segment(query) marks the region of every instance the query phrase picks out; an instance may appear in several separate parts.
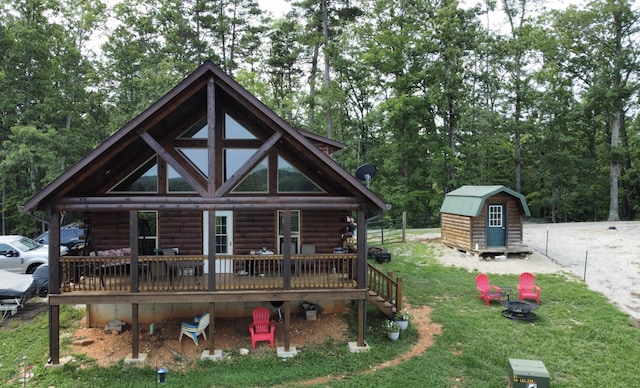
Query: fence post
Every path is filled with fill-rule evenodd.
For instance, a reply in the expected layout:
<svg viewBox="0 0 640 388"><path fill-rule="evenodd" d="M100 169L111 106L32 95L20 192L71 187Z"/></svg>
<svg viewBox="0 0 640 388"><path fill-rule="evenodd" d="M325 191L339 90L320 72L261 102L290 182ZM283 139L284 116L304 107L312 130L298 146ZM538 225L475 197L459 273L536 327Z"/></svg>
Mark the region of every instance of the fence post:
<svg viewBox="0 0 640 388"><path fill-rule="evenodd" d="M402 242L404 243L406 240L406 232L407 216L405 211L403 211L402 214Z"/></svg>
<svg viewBox="0 0 640 388"><path fill-rule="evenodd" d="M396 302L395 300L396 307L396 311L399 311L403 309L403 305L402 300L403 296L402 287L402 278L400 277L396 279L397 286L396 291Z"/></svg>

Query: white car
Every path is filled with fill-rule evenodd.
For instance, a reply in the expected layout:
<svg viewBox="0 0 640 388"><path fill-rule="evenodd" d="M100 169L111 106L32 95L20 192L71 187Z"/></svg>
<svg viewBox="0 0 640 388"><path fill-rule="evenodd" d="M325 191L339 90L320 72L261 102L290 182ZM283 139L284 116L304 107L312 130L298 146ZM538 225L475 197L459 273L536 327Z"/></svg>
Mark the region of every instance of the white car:
<svg viewBox="0 0 640 388"><path fill-rule="evenodd" d="M7 236L0 236L0 269L12 272L32 274L39 265L48 264L48 247L41 244L27 237L16 235L11 235ZM66 247L60 247L60 254L63 255L69 251Z"/></svg>

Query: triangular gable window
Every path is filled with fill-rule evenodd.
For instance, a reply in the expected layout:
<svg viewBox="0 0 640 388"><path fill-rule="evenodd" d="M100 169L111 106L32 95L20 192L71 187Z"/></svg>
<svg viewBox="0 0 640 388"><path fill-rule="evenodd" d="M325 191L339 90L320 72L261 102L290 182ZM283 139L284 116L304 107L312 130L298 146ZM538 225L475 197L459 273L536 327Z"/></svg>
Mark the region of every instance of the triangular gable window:
<svg viewBox="0 0 640 388"><path fill-rule="evenodd" d="M278 192L301 192L310 193L308 192L320 193L325 192L306 176L282 157L278 155L278 165L277 178Z"/></svg>
<svg viewBox="0 0 640 388"><path fill-rule="evenodd" d="M167 182L167 192L176 193L191 193L197 191L174 169L171 166L167 165L167 173L168 177Z"/></svg>
<svg viewBox="0 0 640 388"><path fill-rule="evenodd" d="M230 116L227 114L225 114L225 118L224 139L257 139L252 133Z"/></svg>
<svg viewBox="0 0 640 388"><path fill-rule="evenodd" d="M206 116L199 120L191 126L177 138L184 139L208 139L208 131L207 120Z"/></svg>
<svg viewBox="0 0 640 388"><path fill-rule="evenodd" d="M111 192L158 192L158 171L156 158L154 156L109 191Z"/></svg>
<svg viewBox="0 0 640 388"><path fill-rule="evenodd" d="M226 181L232 177L238 170L243 165L256 153L256 149L229 148L224 150L224 175L223 180Z"/></svg>
<svg viewBox="0 0 640 388"><path fill-rule="evenodd" d="M208 176L208 150L205 148L178 148L178 151L195 167L206 177Z"/></svg>
<svg viewBox="0 0 640 388"><path fill-rule="evenodd" d="M268 156L258 163L254 168L236 187L233 191L235 193L267 193L269 188L268 183Z"/></svg>

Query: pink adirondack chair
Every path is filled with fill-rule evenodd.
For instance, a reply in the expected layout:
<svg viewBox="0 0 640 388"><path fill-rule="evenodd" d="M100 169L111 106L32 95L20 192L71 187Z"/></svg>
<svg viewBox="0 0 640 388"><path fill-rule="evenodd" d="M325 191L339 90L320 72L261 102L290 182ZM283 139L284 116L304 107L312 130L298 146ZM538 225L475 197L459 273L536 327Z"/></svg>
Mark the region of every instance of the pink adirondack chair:
<svg viewBox="0 0 640 388"><path fill-rule="evenodd" d="M480 293L480 299L484 299L486 305L489 306L490 300L494 299L499 300L502 298L501 288L490 284L487 274L480 274L475 277L477 289Z"/></svg>
<svg viewBox="0 0 640 388"><path fill-rule="evenodd" d="M261 306L253 310L253 322L249 326L249 330L251 334L252 348L255 350L256 342L261 341L270 341L270 347L273 348L274 346L275 322L270 320L270 310L265 307Z"/></svg>
<svg viewBox="0 0 640 388"><path fill-rule="evenodd" d="M535 284L535 277L532 273L526 272L522 272L519 277L519 283L517 286L519 293L519 300L530 299L535 299L537 304L540 304L540 300L541 288Z"/></svg>

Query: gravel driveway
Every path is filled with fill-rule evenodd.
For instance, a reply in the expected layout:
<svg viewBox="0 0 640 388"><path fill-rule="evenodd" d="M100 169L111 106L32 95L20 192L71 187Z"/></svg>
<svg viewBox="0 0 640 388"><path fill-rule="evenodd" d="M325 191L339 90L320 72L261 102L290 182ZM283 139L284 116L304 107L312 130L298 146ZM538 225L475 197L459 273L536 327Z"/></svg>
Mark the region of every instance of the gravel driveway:
<svg viewBox="0 0 640 388"><path fill-rule="evenodd" d="M640 222L602 222L543 224L524 224L524 243L559 264L563 269L585 280L589 288L602 293L622 310L636 319L640 319Z"/></svg>

